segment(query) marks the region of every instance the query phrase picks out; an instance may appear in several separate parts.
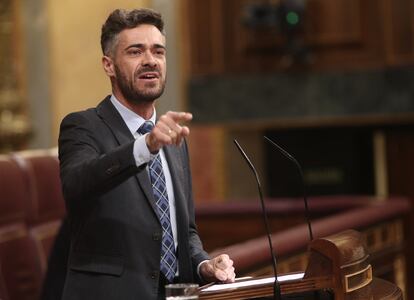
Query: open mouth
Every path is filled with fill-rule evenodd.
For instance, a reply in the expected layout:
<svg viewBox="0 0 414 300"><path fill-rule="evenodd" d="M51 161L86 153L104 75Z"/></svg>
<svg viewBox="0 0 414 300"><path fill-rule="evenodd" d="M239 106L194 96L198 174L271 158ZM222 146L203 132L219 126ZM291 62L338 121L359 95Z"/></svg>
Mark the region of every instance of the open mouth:
<svg viewBox="0 0 414 300"><path fill-rule="evenodd" d="M159 78L159 74L156 72L146 72L144 73L143 73L139 75L139 79L148 80L154 80Z"/></svg>

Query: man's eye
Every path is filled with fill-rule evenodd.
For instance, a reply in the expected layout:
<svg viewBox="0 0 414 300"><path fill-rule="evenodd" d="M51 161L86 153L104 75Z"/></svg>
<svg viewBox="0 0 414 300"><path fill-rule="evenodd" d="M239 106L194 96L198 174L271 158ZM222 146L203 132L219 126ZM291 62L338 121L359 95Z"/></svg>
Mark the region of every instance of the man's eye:
<svg viewBox="0 0 414 300"><path fill-rule="evenodd" d="M128 54L133 55L139 55L141 51L137 49L136 50L132 50L128 51Z"/></svg>
<svg viewBox="0 0 414 300"><path fill-rule="evenodd" d="M155 53L156 55L163 56L165 55L165 50L159 49L161 50L156 50Z"/></svg>

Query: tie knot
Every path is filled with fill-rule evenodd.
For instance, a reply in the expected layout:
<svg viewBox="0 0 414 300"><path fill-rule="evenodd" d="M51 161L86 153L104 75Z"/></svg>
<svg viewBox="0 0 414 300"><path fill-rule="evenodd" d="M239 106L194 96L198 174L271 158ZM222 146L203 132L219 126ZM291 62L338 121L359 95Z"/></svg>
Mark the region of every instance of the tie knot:
<svg viewBox="0 0 414 300"><path fill-rule="evenodd" d="M139 127L138 131L141 135L145 134L149 132L153 129L154 125L152 121L146 121Z"/></svg>

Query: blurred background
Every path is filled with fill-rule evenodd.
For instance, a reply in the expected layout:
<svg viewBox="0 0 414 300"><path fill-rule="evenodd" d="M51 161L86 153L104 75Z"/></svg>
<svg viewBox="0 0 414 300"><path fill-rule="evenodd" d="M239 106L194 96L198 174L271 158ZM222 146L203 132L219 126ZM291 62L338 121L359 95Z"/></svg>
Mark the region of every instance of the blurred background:
<svg viewBox="0 0 414 300"><path fill-rule="evenodd" d="M286 175L286 168L261 137L267 135L292 152L303 165L305 178L311 194L373 194L386 197L390 192L414 195L408 172L411 168L411 129L414 113L414 5L412 0L336 0L332 1L316 0L226 0L120 1L97 1L93 10L82 7L81 2L2 0L0 6L0 79L0 146L2 151L56 147L60 121L67 113L94 106L110 92L110 84L101 67L100 28L109 12L117 7L152 7L162 12L167 24L168 58L168 90L158 104L158 110L188 110L194 113L194 133L190 140L192 149L196 199L200 201L224 201L230 198L248 198L256 195L255 185L242 183L247 179L231 140L238 137L260 169L268 196L295 196L296 184Z"/></svg>
<svg viewBox="0 0 414 300"><path fill-rule="evenodd" d="M31 149L48 149L56 147L60 121L68 113L94 106L110 93L110 84L101 67L100 29L108 14L115 8L151 7L161 12L166 23L168 75L166 92L157 104L158 111L185 110L194 114L189 141L191 156L195 202L201 207L206 204L244 203L257 201L257 188L250 172L233 144L233 139L237 139L247 151L260 174L267 199L301 198L302 187L295 168L263 139L264 134L274 140L296 157L303 167L304 180L310 197L349 196L369 196L380 202L396 195L414 199L414 62L414 0L111 0L67 1L37 0L0 0L0 151L5 154ZM412 213L408 212L410 217L405 222L405 235L410 239L414 226Z"/></svg>

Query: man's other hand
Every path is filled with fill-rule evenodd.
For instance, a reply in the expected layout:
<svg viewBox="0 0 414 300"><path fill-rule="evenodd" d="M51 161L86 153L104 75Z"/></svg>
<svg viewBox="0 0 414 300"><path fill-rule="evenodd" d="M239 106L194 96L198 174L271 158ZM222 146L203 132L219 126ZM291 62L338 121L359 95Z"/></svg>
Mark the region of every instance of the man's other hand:
<svg viewBox="0 0 414 300"><path fill-rule="evenodd" d="M216 257L201 264L199 272L204 279L209 282L218 281L226 283L230 283L235 281L235 270L233 266L233 262L227 254L223 254Z"/></svg>

